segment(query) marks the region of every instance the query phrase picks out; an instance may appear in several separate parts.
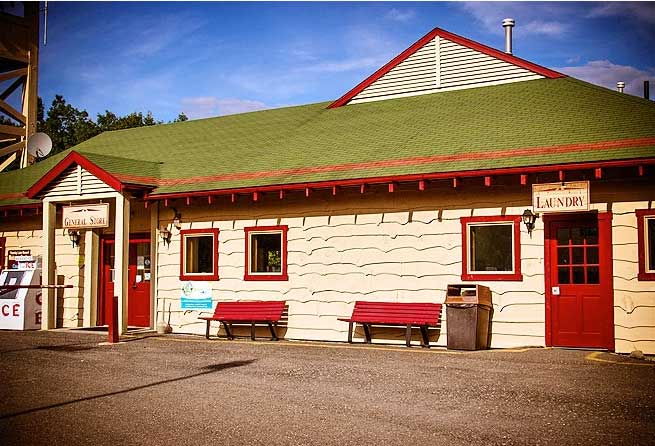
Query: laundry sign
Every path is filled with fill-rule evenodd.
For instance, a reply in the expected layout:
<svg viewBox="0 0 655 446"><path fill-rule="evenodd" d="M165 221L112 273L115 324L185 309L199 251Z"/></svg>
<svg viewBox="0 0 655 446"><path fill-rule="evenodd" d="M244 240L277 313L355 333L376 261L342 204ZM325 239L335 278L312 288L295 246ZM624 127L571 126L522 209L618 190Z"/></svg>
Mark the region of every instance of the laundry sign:
<svg viewBox="0 0 655 446"><path fill-rule="evenodd" d="M109 203L102 203L100 204L95 204L79 205L63 207L62 212L63 229L101 228L109 226Z"/></svg>
<svg viewBox="0 0 655 446"><path fill-rule="evenodd" d="M533 211L537 213L589 211L589 181L577 181L570 182L539 184L532 185L533 207Z"/></svg>

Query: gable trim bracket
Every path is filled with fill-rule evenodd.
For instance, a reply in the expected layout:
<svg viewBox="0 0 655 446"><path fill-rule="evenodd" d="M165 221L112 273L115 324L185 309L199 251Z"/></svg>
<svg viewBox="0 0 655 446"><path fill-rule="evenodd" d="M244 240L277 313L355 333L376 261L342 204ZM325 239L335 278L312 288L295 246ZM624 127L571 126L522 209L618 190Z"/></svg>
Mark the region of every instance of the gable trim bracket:
<svg viewBox="0 0 655 446"><path fill-rule="evenodd" d="M105 183L117 192L122 192L125 186L121 181L77 152L73 151L57 164L26 191L26 196L32 200L53 181L68 168L73 165L79 165Z"/></svg>
<svg viewBox="0 0 655 446"><path fill-rule="evenodd" d="M327 107L329 109L339 107L346 104L354 97L376 81L413 54L435 37L440 37L520 67L532 71L545 77L550 79L566 77L566 75L544 67L477 42L449 32L439 28L435 28L417 41L374 73Z"/></svg>

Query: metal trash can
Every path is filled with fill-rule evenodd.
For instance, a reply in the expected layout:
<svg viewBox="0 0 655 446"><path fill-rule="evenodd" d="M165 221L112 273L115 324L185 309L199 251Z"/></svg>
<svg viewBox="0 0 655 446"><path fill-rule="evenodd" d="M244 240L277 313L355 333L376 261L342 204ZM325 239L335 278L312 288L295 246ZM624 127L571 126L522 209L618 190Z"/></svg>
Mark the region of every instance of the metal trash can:
<svg viewBox="0 0 655 446"><path fill-rule="evenodd" d="M490 328L492 307L491 292L487 286L462 284L460 285L448 285L445 303L447 307L447 348L455 350L471 350L488 349L490 342Z"/></svg>

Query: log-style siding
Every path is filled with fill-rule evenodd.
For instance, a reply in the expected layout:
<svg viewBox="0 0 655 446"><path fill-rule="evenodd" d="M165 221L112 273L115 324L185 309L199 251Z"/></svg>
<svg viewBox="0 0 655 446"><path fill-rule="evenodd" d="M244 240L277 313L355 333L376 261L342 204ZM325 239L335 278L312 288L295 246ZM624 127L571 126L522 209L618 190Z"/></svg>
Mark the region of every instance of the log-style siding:
<svg viewBox="0 0 655 446"><path fill-rule="evenodd" d="M228 198L214 200L213 205L172 203L182 215L182 229L219 228L219 280L211 282L214 304L226 300L285 299L289 304L280 332L287 339L346 341L348 324L337 321L338 317L349 315L356 300L444 302L447 284L461 283L461 216L519 215L530 206L530 187L494 185L492 197L488 190L473 186L456 189L432 186L424 192L404 189L390 195L384 186L373 187L364 194L344 189L334 198L329 191L316 191L309 199L300 193L288 193L283 200L264 199L256 203L242 195L233 205ZM615 346L617 352L629 352L636 349L655 354L655 281L638 281L637 209L652 208L652 192L637 180L631 185L615 180L592 185L592 211L612 212L613 269ZM491 289L493 302L492 347L511 347L545 344L544 226L539 218L530 238L522 224L520 237L522 281L480 281ZM174 231L170 246L157 238L157 260L152 282L156 295L156 321L167 317L170 303L173 330L180 333L204 333L204 323L196 318L211 311L181 310L180 251L180 233L171 226L173 211L161 205L158 226L167 226ZM288 281L244 281L245 261L245 227L288 225ZM56 274L63 283L75 285L72 289L61 290L57 302L57 327L94 326L96 321L84 321L84 237L80 246L74 249L58 221L56 231ZM30 249L34 256L41 256L41 217L16 217L0 219L0 237L6 237L6 249ZM132 233L148 232L149 211L135 201L131 223ZM404 330L377 328L373 336L379 342L403 343ZM444 311L441 328L430 330L431 343L445 346L448 326ZM109 236L114 232L112 227L102 231ZM247 329L236 333L247 335Z"/></svg>

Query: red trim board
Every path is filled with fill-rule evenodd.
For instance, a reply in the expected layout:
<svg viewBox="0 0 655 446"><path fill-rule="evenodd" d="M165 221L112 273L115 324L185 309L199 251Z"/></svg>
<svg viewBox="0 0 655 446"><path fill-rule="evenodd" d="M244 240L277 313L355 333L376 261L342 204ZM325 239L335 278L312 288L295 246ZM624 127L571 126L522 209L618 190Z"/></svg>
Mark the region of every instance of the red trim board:
<svg viewBox="0 0 655 446"><path fill-rule="evenodd" d="M359 178L344 180L336 180L307 183L294 183L226 189L212 189L197 191L173 193L149 194L143 198L150 201L192 197L206 197L210 195L231 195L234 203L237 194L249 194L255 191L259 192L303 190L308 187L315 189L367 185L395 182L407 182L425 180L434 180L472 178L490 175L494 176L528 174L534 173L553 172L560 170L571 171L592 169L599 166L606 168L613 167L638 167L655 164L655 158L594 162L559 165L494 169L450 172L400 175L379 177Z"/></svg>
<svg viewBox="0 0 655 446"><path fill-rule="evenodd" d="M158 179L147 177L131 177L141 182L153 182L160 186L174 186L207 182L245 180L286 176L304 175L340 171L346 171L411 166L418 166L426 164L476 160L494 159L531 156L538 154L543 156L563 153L580 152L621 148L628 148L655 145L655 137L642 138L561 145L555 146L540 146L468 153L463 152L446 155L435 155L395 159L375 161L347 163L342 164L249 172L241 172L174 179ZM456 176L456 171L449 176Z"/></svg>
<svg viewBox="0 0 655 446"><path fill-rule="evenodd" d="M113 189L120 193L123 189L123 184L114 176L90 161L79 153L73 151L57 164L32 186L27 190L26 195L29 198L33 198L53 181L69 167L75 164L79 165L97 177Z"/></svg>
<svg viewBox="0 0 655 446"><path fill-rule="evenodd" d="M336 108L346 104L354 97L417 51L432 39L438 36L483 53L534 72L548 78L553 78L566 77L563 74L498 50L439 28L435 28L417 41L408 48L341 97L329 105L328 108Z"/></svg>

